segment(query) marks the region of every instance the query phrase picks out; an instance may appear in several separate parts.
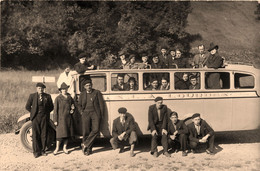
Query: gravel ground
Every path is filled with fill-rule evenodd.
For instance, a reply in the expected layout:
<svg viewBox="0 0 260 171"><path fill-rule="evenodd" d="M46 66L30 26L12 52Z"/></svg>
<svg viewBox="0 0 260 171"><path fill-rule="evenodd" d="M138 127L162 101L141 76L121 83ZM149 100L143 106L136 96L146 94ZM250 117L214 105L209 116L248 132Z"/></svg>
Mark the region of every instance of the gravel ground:
<svg viewBox="0 0 260 171"><path fill-rule="evenodd" d="M233 136L225 133L224 135L218 134L216 140L216 155L209 155L202 151L196 154L189 153L187 157L182 157L181 152L172 154L172 158L167 158L162 154L157 158L152 157L149 152L150 144L150 139L148 138L140 139L140 140L135 152L137 156L130 158L128 148L124 153L118 154L119 150L112 150L107 140L101 139L97 140L93 149L93 154L89 156L84 156L79 146L80 143L74 143L69 146L70 154L66 155L61 150L58 155L54 156L51 151L48 151L48 156L40 157L36 159L33 157L32 153L27 152L20 143L19 135L9 134L0 134L0 170L34 170L32 171L41 170L47 171L50 170L129 170L187 170L191 171L196 170L240 170L242 171L249 170L253 171L260 170L260 136L256 137L250 139L250 136L257 135L254 133L248 137L249 134L246 133L247 137L239 136ZM162 150L161 145L158 150ZM259 131L257 133L259 136Z"/></svg>

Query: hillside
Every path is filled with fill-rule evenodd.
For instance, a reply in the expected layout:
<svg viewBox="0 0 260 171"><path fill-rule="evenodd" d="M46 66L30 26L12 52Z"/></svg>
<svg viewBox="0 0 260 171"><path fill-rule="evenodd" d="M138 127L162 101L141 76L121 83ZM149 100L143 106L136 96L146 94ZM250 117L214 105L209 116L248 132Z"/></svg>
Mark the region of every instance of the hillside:
<svg viewBox="0 0 260 171"><path fill-rule="evenodd" d="M256 59L256 54L260 54L259 48L260 29L260 21L255 20L255 16L254 11L256 10L257 2L192 2L191 3L193 10L188 18L188 22L187 31L192 34L199 34L202 36L202 40L193 42L191 46L196 46L201 43L205 44L207 49L210 42L214 42L214 43L219 45L220 49L220 53L224 54L225 57L233 59L237 57L235 60L245 61L260 64L259 56Z"/></svg>

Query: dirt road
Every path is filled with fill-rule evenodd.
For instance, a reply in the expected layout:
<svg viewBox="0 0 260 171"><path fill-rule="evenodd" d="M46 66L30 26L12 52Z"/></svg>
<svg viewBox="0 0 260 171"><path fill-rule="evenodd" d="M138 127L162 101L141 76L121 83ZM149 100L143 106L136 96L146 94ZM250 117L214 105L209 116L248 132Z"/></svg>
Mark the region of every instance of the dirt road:
<svg viewBox="0 0 260 171"><path fill-rule="evenodd" d="M149 139L141 140L135 152L137 156L130 158L129 155L129 151L119 154L119 150L112 150L108 142L102 142L105 140L98 140L93 150L93 154L89 156L84 156L81 151L77 143L70 146L69 148L70 154L67 155L61 152L56 157L49 150L48 156L35 159L32 154L26 151L21 145L19 139L19 135L9 134L0 134L0 170L23 170L21 171L30 170L34 171L42 170L46 171L51 170L128 170L187 170L191 171L194 170L239 170L243 171L248 170L254 171L260 170L260 145L259 141L246 143L232 143L225 141L216 141L217 148L216 149L217 153L212 156L205 153L195 154L189 153L187 157L182 157L181 152L172 154L172 158L167 158L161 154L157 159L150 155L149 150L150 144ZM158 150L162 150L161 145Z"/></svg>

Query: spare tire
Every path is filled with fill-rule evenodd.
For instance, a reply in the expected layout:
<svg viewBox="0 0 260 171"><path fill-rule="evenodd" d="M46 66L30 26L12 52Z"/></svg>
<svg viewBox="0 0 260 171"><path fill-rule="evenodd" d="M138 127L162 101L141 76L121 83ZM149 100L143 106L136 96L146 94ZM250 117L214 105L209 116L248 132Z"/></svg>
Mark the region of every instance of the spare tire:
<svg viewBox="0 0 260 171"><path fill-rule="evenodd" d="M22 126L20 135L20 139L22 144L24 148L30 152L33 152L32 147L32 123L33 122L29 121L27 122Z"/></svg>

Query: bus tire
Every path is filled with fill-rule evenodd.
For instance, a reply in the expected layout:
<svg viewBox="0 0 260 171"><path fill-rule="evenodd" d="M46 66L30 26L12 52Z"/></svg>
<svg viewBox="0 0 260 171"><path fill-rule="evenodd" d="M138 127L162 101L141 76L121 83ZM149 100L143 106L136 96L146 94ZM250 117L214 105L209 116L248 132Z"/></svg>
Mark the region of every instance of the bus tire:
<svg viewBox="0 0 260 171"><path fill-rule="evenodd" d="M33 152L32 147L32 123L33 122L29 121L27 122L22 126L20 135L20 139L22 144L24 148L30 152Z"/></svg>
<svg viewBox="0 0 260 171"><path fill-rule="evenodd" d="M30 152L33 152L32 145L32 123L33 122L29 121L22 126L20 135L20 139L22 144L24 148ZM47 123L48 128L47 139L46 143L47 149L51 148L55 142L56 137L56 133L54 129L48 124Z"/></svg>

